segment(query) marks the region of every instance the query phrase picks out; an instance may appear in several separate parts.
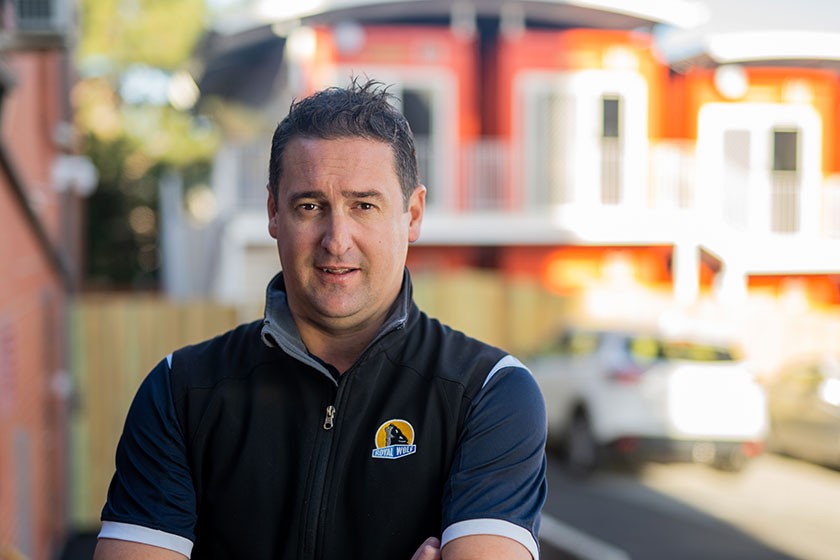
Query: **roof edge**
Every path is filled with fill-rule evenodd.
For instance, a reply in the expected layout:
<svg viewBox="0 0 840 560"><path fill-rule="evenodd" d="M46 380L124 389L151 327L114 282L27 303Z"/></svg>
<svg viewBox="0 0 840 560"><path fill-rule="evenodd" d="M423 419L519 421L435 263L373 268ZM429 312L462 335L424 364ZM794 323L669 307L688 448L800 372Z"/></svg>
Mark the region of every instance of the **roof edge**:
<svg viewBox="0 0 840 560"><path fill-rule="evenodd" d="M68 291L72 284L70 271L66 263L50 240L41 222L29 204L23 187L23 183L2 140L0 140L0 170L5 177L15 199L32 231L49 264L60 278L64 286Z"/></svg>
<svg viewBox="0 0 840 560"><path fill-rule="evenodd" d="M835 61L840 60L840 33L828 32L785 30L767 31L754 31L718 33L707 36L705 43L707 52L712 59L721 64L729 63L768 60L816 60Z"/></svg>

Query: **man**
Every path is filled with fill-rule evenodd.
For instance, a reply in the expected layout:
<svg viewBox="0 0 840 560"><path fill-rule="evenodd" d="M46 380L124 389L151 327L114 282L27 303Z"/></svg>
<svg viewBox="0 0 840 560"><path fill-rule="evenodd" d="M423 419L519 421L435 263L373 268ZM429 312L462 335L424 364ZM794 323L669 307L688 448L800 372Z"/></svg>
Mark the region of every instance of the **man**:
<svg viewBox="0 0 840 560"><path fill-rule="evenodd" d="M419 237L427 188L419 184L413 139L407 123L379 83L353 83L347 88L330 88L293 104L288 116L277 126L272 143L268 190L269 233L276 241L283 270L268 285L264 320L245 325L212 340L174 352L151 372L135 396L117 452L117 468L103 513L96 559L292 559L437 560L538 558L538 517L545 497L545 412L541 395L528 371L513 357L444 326L420 312L411 299L411 283L405 264L408 246Z"/></svg>

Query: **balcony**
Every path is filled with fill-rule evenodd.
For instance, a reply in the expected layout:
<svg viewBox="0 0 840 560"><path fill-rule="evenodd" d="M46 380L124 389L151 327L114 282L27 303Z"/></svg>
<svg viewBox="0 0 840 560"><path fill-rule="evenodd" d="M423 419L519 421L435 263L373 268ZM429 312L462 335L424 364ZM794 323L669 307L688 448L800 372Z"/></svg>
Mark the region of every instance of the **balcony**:
<svg viewBox="0 0 840 560"><path fill-rule="evenodd" d="M799 174L794 171L775 171L771 178L771 231L775 233L792 234L800 232L800 224L801 188Z"/></svg>
<svg viewBox="0 0 840 560"><path fill-rule="evenodd" d="M432 174L432 165L457 165L461 188L446 203L428 205L423 237L430 243L550 243L573 239L607 243L644 243L667 242L679 234L679 228L694 228L694 235L717 230L759 238L840 240L840 176L823 180L812 202L797 173L771 172L763 176L734 166L727 167L722 187L715 191L699 183L693 144L685 142L661 142L649 146L646 176L632 180L622 175L622 152L614 146L605 146L599 158L600 181L593 196L574 196L556 169L565 168L570 162L549 161L554 169L527 169L507 143L497 139L483 139L464 146L453 162L422 161L425 174ZM241 209L264 211L268 148L261 143L240 147L228 158L237 191L232 205ZM447 186L429 185L431 192ZM635 191L642 196L628 196Z"/></svg>
<svg viewBox="0 0 840 560"><path fill-rule="evenodd" d="M821 236L825 239L829 239L840 240L840 176L835 175L827 178L822 190L822 195L820 204L821 216L820 223L822 227L821 232Z"/></svg>

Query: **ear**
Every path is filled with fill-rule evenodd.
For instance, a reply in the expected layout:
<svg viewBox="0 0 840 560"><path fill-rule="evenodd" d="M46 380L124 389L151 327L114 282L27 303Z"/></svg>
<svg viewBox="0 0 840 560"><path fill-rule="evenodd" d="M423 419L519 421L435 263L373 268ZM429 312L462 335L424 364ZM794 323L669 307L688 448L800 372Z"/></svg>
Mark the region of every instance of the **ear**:
<svg viewBox="0 0 840 560"><path fill-rule="evenodd" d="M279 226L278 221L277 202L269 185L266 186L268 192L267 203L267 211L269 220L268 225L268 231L272 238L277 239Z"/></svg>
<svg viewBox="0 0 840 560"><path fill-rule="evenodd" d="M422 220L425 207L425 203L426 187L420 183L413 191L409 200L408 210L410 219L409 226L409 232L408 239L410 243L415 242L420 236Z"/></svg>

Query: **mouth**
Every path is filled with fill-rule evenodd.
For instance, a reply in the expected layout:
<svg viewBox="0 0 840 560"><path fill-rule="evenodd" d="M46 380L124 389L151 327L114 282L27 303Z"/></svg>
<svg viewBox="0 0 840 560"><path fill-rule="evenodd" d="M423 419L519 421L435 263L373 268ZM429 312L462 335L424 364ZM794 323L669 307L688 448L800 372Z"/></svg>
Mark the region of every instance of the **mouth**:
<svg viewBox="0 0 840 560"><path fill-rule="evenodd" d="M353 272L358 269L346 267L318 267L318 271L319 270L324 273L334 275L341 275Z"/></svg>

